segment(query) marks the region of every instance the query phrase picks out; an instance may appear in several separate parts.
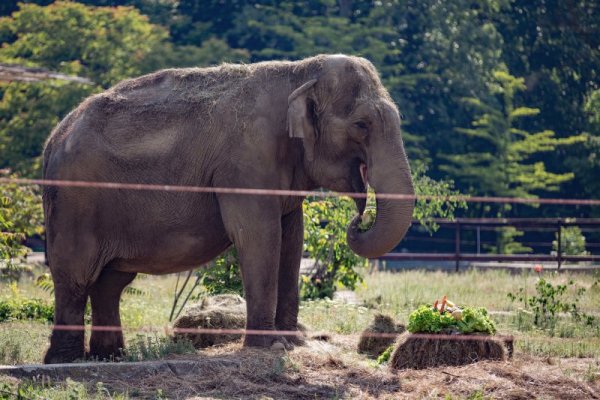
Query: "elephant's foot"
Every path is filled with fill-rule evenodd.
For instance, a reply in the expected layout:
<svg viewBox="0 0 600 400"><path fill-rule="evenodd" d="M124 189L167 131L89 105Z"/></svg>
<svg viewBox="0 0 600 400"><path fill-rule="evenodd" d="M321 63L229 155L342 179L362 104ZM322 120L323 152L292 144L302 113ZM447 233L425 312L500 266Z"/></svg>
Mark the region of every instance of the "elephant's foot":
<svg viewBox="0 0 600 400"><path fill-rule="evenodd" d="M43 363L48 364L71 363L75 361L84 359L84 352L83 333L79 334L74 334L70 332L65 332L55 331L52 335L51 340L51 344L44 356Z"/></svg>
<svg viewBox="0 0 600 400"><path fill-rule="evenodd" d="M43 364L54 364L71 363L80 360L84 360L84 351L71 351L64 349L56 351L50 347L46 352L43 359Z"/></svg>
<svg viewBox="0 0 600 400"><path fill-rule="evenodd" d="M306 336L303 332L299 331L298 330L298 335L292 336L286 336L286 340L293 346L302 346L306 345Z"/></svg>
<svg viewBox="0 0 600 400"><path fill-rule="evenodd" d="M122 359L124 351L124 344L123 337L121 332L93 332L90 342L90 349L87 355L89 358L100 361L119 361Z"/></svg>
<svg viewBox="0 0 600 400"><path fill-rule="evenodd" d="M115 362L122 361L125 352L122 347L109 346L105 347L94 347L90 346L90 350L86 354L86 359L97 361L106 361Z"/></svg>
<svg viewBox="0 0 600 400"><path fill-rule="evenodd" d="M306 329L298 323L298 326L293 328L289 327L282 327L277 330L286 331L286 335L284 337L287 342L290 346L302 346L306 345ZM296 332L296 334L288 334L288 332Z"/></svg>
<svg viewBox="0 0 600 400"><path fill-rule="evenodd" d="M82 342L81 346L74 346L62 345L51 344L44 356L44 364L60 364L71 363L78 360L83 360L85 356L84 348Z"/></svg>
<svg viewBox="0 0 600 400"><path fill-rule="evenodd" d="M284 336L274 335L246 335L244 341L244 347L269 348L275 350L290 350L294 347Z"/></svg>

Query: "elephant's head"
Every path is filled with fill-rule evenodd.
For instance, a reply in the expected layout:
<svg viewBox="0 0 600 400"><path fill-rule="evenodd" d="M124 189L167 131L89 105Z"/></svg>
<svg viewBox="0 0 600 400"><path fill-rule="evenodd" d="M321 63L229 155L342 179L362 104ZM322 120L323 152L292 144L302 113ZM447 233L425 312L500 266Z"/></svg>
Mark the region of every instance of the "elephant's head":
<svg viewBox="0 0 600 400"><path fill-rule="evenodd" d="M304 166L309 178L319 186L342 192L366 193L367 183L378 193L414 195L410 169L400 133L400 120L398 111L386 90L382 85L375 69L370 62L362 58L342 56L322 56L317 58L319 65L288 98L288 128L290 136L303 139L304 148ZM347 230L347 241L353 251L364 257L376 257L392 250L404 236L411 223L415 200L393 200L377 198L377 211L375 224L367 232L359 232L357 228L359 216L354 219ZM367 199L355 199L359 214L363 213Z"/></svg>

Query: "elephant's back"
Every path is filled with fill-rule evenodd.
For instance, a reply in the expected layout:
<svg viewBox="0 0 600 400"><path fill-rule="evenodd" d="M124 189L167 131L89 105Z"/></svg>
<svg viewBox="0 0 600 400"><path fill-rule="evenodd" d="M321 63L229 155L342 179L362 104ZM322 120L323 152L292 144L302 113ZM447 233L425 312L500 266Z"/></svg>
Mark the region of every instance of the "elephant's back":
<svg viewBox="0 0 600 400"><path fill-rule="evenodd" d="M55 128L47 144L45 159L45 176L49 178L59 178L51 171L69 169L69 179L77 170L78 178L85 179L90 175L97 179L99 171L108 171L112 175L124 171L146 170L151 172L160 165L170 169L179 169L182 162L206 159L205 155L214 153L225 140L225 132L232 129L223 126L228 121L217 117L223 114L223 95L224 91L235 92L236 80L216 79L219 70L192 68L167 70L124 81L109 90L86 99Z"/></svg>

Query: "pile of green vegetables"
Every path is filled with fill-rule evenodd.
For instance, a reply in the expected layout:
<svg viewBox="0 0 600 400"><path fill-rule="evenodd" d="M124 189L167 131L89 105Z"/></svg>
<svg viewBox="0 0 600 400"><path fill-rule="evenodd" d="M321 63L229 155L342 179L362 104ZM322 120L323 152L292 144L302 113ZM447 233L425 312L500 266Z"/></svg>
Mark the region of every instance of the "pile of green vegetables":
<svg viewBox="0 0 600 400"><path fill-rule="evenodd" d="M422 333L463 334L480 333L492 335L497 332L493 321L489 317L486 308L458 307L453 305L448 307L438 307L437 300L433 307L427 305L423 305L409 315L408 331L412 333Z"/></svg>

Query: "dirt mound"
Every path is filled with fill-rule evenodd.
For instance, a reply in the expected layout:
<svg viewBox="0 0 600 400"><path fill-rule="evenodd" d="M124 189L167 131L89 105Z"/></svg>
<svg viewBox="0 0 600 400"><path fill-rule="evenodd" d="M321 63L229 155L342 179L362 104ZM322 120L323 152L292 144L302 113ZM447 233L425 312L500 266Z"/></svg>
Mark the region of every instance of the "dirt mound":
<svg viewBox="0 0 600 400"><path fill-rule="evenodd" d="M177 332L177 329L195 329L199 328L216 329L241 329L245 328L246 318L246 307L245 300L237 295L218 295L204 298L200 303L191 307L184 312L186 313L175 320L174 325L175 333L174 335L175 339L182 338L188 339L193 343L194 347L198 349L233 342L241 339L242 334L222 334L195 332Z"/></svg>
<svg viewBox="0 0 600 400"><path fill-rule="evenodd" d="M508 352L504 340L490 336L478 335L435 335L407 334L401 338L392 356L390 366L395 369L422 369L441 366L454 366L465 365L485 360L505 361L508 357Z"/></svg>
<svg viewBox="0 0 600 400"><path fill-rule="evenodd" d="M361 334L358 345L358 352L370 356L368 357L376 358L395 342L399 335L407 329L403 325L396 323L392 317L381 314L376 314L373 321ZM377 334L387 334L382 336L377 336Z"/></svg>

